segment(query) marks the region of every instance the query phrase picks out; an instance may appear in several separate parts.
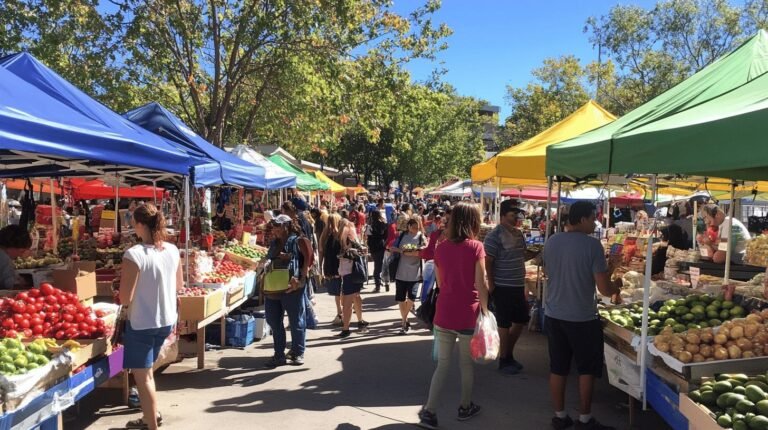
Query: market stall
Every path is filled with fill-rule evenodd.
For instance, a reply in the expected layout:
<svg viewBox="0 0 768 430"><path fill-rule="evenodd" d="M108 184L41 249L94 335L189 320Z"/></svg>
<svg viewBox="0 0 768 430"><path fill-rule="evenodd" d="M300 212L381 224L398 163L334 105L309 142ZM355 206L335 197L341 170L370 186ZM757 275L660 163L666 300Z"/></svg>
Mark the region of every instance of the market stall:
<svg viewBox="0 0 768 430"><path fill-rule="evenodd" d="M726 256L722 278L702 275L692 263L710 257L697 252L673 250L662 279L651 280L652 240L645 244L645 272L640 282L635 282L635 303L628 309L605 309L602 316L612 321L605 324L631 328L633 335L622 336L637 354L632 368L625 368L626 374L636 376L638 394L658 411L673 428L719 428L759 429L768 426L768 403L762 386L768 364L766 356L765 283L761 275L747 283L731 280L734 245L732 234L733 204L723 224L726 238L721 243ZM664 174L698 176L701 183L710 184L711 178L727 178L732 195L739 186L734 180L745 181L766 179L765 146L761 143L766 131L768 80L762 72L768 65L762 53L768 46L768 33L761 31L738 49L708 66L687 80L607 126L550 148L547 154L547 174L580 177L591 174L622 174L642 172L653 174L652 189L656 190L656 175ZM762 238L751 241L754 255L762 255ZM728 144L728 151L717 150L724 144ZM621 332L615 326L606 331ZM759 188L761 183L747 185Z"/></svg>

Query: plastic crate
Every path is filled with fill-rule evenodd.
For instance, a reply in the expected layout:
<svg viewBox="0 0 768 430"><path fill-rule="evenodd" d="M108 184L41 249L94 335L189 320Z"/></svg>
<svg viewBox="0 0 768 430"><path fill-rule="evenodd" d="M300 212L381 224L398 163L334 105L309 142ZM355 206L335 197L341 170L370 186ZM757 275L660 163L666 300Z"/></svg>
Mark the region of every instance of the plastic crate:
<svg viewBox="0 0 768 430"><path fill-rule="evenodd" d="M679 411L679 394L669 386L649 369L646 369L646 381L647 401L664 420L671 427L675 430L687 430L689 427L688 419Z"/></svg>
<svg viewBox="0 0 768 430"><path fill-rule="evenodd" d="M227 318L226 333L227 346L241 347L245 347L251 344L254 339L255 327L256 325L255 318L249 315L240 315L233 319Z"/></svg>

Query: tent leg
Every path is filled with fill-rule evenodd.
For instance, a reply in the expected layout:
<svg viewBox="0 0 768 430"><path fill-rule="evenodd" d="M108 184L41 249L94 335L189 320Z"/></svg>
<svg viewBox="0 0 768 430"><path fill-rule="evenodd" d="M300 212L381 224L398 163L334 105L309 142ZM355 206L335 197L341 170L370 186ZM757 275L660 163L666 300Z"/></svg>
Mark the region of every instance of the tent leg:
<svg viewBox="0 0 768 430"><path fill-rule="evenodd" d="M184 212L183 216L184 218L185 240L185 284L186 286L190 285L189 279L190 273L189 268L190 254L189 256L190 246L190 183L189 176L184 176Z"/></svg>
<svg viewBox="0 0 768 430"><path fill-rule="evenodd" d="M641 382L643 406L643 410L647 410L646 370L647 362L647 345L648 323L648 316L650 292L650 285L652 272L653 246L653 238L657 225L657 220L655 217L651 229L651 233L647 241L645 274L643 285L643 311L642 316L640 362ZM654 175L652 187L655 196L657 190L657 179Z"/></svg>
<svg viewBox="0 0 768 430"><path fill-rule="evenodd" d="M729 206L727 222L727 245L724 277L723 284L725 286L729 285L730 281L730 275L732 251L732 222L735 209L735 182L732 182L730 191L731 199L731 203Z"/></svg>
<svg viewBox="0 0 768 430"><path fill-rule="evenodd" d="M496 223L499 224L501 223L500 217L501 191L501 180L500 178L496 178L496 190L495 199L496 203L495 214Z"/></svg>
<svg viewBox="0 0 768 430"><path fill-rule="evenodd" d="M57 245L58 241L58 218L56 215L57 205L56 201L54 183L54 179L50 177L50 193L51 197L52 219L53 253L58 256L58 249Z"/></svg>
<svg viewBox="0 0 768 430"><path fill-rule="evenodd" d="M156 189L157 185L156 184L156 180L154 180L152 181L153 189L153 201L155 206L157 207L158 204L157 199L157 193Z"/></svg>
<svg viewBox="0 0 768 430"><path fill-rule="evenodd" d="M562 225L561 220L561 191L562 183L559 179L557 185L557 214L556 218L557 222L556 227L558 233L562 232L561 225Z"/></svg>

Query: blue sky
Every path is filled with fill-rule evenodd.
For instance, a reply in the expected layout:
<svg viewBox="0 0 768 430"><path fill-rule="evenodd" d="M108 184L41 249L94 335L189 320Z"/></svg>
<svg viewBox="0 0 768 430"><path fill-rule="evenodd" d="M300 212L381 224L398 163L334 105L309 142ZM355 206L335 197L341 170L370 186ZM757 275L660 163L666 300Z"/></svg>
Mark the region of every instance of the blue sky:
<svg viewBox="0 0 768 430"><path fill-rule="evenodd" d="M587 18L606 14L612 6L619 4L633 4L649 8L656 4L655 0L610 1L604 0L443 0L442 7L435 15L434 21L446 23L454 32L448 39L449 48L438 55L438 61L442 61L448 72L442 79L454 86L460 94L484 99L501 108L500 122L510 114L510 108L504 100L506 86L524 87L531 79L530 70L540 66L545 58L572 54L585 63L597 58L596 52L583 31ZM411 63L407 67L416 81L426 79L438 63L420 60ZM395 10L400 13L406 13L421 3L420 0L395 0Z"/></svg>

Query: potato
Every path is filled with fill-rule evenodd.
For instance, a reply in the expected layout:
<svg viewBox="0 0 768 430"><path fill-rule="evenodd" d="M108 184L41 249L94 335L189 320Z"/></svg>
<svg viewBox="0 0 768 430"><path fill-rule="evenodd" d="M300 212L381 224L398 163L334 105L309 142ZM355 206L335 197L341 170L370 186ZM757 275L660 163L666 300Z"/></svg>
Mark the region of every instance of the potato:
<svg viewBox="0 0 768 430"><path fill-rule="evenodd" d="M739 318L741 319L732 320L733 322L733 326L736 327L743 327L746 325L746 321L747 320Z"/></svg>
<svg viewBox="0 0 768 430"><path fill-rule="evenodd" d="M728 348L728 355L730 359L736 359L741 358L742 354L741 350L738 346L734 345L729 347Z"/></svg>
<svg viewBox="0 0 768 430"><path fill-rule="evenodd" d="M710 358L706 358L705 361L706 362L710 362L715 361L715 358L711 357Z"/></svg>
<svg viewBox="0 0 768 430"><path fill-rule="evenodd" d="M734 340L737 340L743 337L744 337L744 327L742 326L734 326L730 331L730 335L729 337Z"/></svg>
<svg viewBox="0 0 768 430"><path fill-rule="evenodd" d="M710 328L703 330L701 334L700 335L700 339L701 343L710 344L712 344L714 339L714 335L711 330Z"/></svg>
<svg viewBox="0 0 768 430"><path fill-rule="evenodd" d="M689 363L693 360L693 356L690 352L686 351L682 351L676 355L676 358L680 361L684 363Z"/></svg>
<svg viewBox="0 0 768 430"><path fill-rule="evenodd" d="M749 323L751 324L747 324L744 328L744 336L751 339L755 337L757 334L759 329L759 325L757 324Z"/></svg>
<svg viewBox="0 0 768 430"><path fill-rule="evenodd" d="M714 346L714 350L713 354L715 359L718 360L724 360L728 358L728 350L724 347L720 345Z"/></svg>
<svg viewBox="0 0 768 430"><path fill-rule="evenodd" d="M668 353L670 350L670 344L666 342L661 342L657 343L654 343L657 349L662 352Z"/></svg>
<svg viewBox="0 0 768 430"><path fill-rule="evenodd" d="M673 344L670 348L670 353L675 356L676 356L681 352L685 351L685 347L681 345L677 344Z"/></svg>
<svg viewBox="0 0 768 430"><path fill-rule="evenodd" d="M736 346L736 341L732 340L728 340L724 346L727 348L732 346Z"/></svg>
<svg viewBox="0 0 768 430"><path fill-rule="evenodd" d="M764 320L767 319L768 319L768 308L767 308L760 311L760 315Z"/></svg>
<svg viewBox="0 0 768 430"><path fill-rule="evenodd" d="M753 343L748 340L750 339L742 338L736 341L736 345L743 351L751 351L753 347Z"/></svg>
<svg viewBox="0 0 768 430"><path fill-rule="evenodd" d="M700 352L700 346L697 344L687 344L685 348L686 351L691 353L692 354L696 354Z"/></svg>
<svg viewBox="0 0 768 430"><path fill-rule="evenodd" d="M699 354L700 354L705 358L707 358L712 357L713 351L713 347L709 345L701 345L699 350Z"/></svg>
<svg viewBox="0 0 768 430"><path fill-rule="evenodd" d="M705 361L705 357L700 354L694 354L693 356L693 360L691 360L695 363L700 363Z"/></svg>
<svg viewBox="0 0 768 430"><path fill-rule="evenodd" d="M701 343L700 336L696 334L691 333L687 333L686 340L688 344L698 345Z"/></svg>
<svg viewBox="0 0 768 430"><path fill-rule="evenodd" d="M763 321L763 317L762 317L757 313L750 313L746 318L747 321L750 322L762 323Z"/></svg>
<svg viewBox="0 0 768 430"><path fill-rule="evenodd" d="M755 354L751 351L744 351L742 355L742 358L754 358L755 356Z"/></svg>
<svg viewBox="0 0 768 430"><path fill-rule="evenodd" d="M714 340L715 344L719 345L723 345L728 342L728 338L726 334L718 332L714 337Z"/></svg>
<svg viewBox="0 0 768 430"><path fill-rule="evenodd" d="M698 336L700 335L701 331L701 329L694 329L696 328L687 330L686 334L688 335L692 334Z"/></svg>

